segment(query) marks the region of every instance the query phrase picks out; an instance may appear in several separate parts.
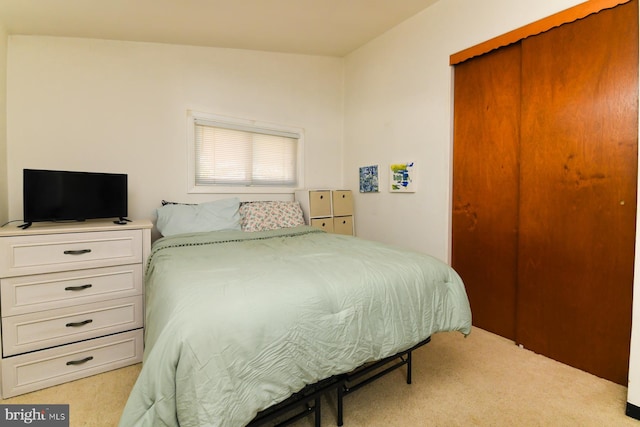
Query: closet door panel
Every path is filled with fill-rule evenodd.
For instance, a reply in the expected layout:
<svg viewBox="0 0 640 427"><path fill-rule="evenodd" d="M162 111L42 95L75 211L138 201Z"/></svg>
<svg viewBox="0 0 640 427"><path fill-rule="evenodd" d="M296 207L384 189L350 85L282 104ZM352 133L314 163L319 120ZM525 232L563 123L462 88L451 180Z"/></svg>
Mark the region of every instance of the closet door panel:
<svg viewBox="0 0 640 427"><path fill-rule="evenodd" d="M632 304L637 176L638 100L638 7L636 2L631 2L522 41L522 92L520 212L516 341L532 350L621 384L627 385L627 375Z"/></svg>
<svg viewBox="0 0 640 427"><path fill-rule="evenodd" d="M515 305L517 266L518 152L520 89L520 45L516 44L465 62L455 67L454 122L453 212L452 223L452 264L464 280L470 301L474 325L508 338L515 339Z"/></svg>

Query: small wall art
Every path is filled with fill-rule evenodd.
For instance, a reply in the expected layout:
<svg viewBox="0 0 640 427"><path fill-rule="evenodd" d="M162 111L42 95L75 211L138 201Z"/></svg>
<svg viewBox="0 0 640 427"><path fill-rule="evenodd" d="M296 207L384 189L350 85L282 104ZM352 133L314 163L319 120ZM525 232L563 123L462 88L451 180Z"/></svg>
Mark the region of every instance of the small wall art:
<svg viewBox="0 0 640 427"><path fill-rule="evenodd" d="M378 169L378 165L373 165L371 166L365 166L359 168L359 190L361 193L378 192L379 190Z"/></svg>
<svg viewBox="0 0 640 427"><path fill-rule="evenodd" d="M416 169L415 162L408 162L406 163L395 163L390 165L390 192L400 192L411 193L416 191L416 180L415 182Z"/></svg>

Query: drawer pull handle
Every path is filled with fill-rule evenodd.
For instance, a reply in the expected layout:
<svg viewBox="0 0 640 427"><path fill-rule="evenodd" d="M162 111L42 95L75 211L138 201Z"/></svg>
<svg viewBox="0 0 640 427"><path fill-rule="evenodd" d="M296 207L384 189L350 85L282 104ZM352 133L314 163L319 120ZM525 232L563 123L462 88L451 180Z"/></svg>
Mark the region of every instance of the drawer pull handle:
<svg viewBox="0 0 640 427"><path fill-rule="evenodd" d="M64 326L69 327L78 327L83 326L87 324L92 323L92 319L88 319L81 322L74 322L68 323Z"/></svg>
<svg viewBox="0 0 640 427"><path fill-rule="evenodd" d="M64 254L71 255L80 255L88 253L92 252L91 251L91 249L83 249L79 250L66 250L65 249Z"/></svg>
<svg viewBox="0 0 640 427"><path fill-rule="evenodd" d="M80 365L92 360L93 360L93 356L89 356L85 358L78 360L74 360L66 362L66 364L67 366L72 365Z"/></svg>
<svg viewBox="0 0 640 427"><path fill-rule="evenodd" d="M71 286L65 287L65 290L68 291L79 291L93 287L92 286L92 284L84 284L86 285L76 286Z"/></svg>

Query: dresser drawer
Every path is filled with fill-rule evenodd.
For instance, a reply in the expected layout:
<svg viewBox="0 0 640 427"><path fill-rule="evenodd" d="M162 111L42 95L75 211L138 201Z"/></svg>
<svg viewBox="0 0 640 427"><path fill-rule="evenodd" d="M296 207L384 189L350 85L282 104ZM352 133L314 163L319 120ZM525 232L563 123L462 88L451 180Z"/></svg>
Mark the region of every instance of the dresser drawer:
<svg viewBox="0 0 640 427"><path fill-rule="evenodd" d="M310 224L312 227L319 228L327 232L333 232L333 218L329 217L330 218L323 218L311 219Z"/></svg>
<svg viewBox="0 0 640 427"><path fill-rule="evenodd" d="M120 266L27 276L19 276L0 280L0 304L3 317L51 309L96 302L103 300L139 295L143 293L142 274L142 264L132 264Z"/></svg>
<svg viewBox="0 0 640 427"><path fill-rule="evenodd" d="M44 388L140 362L142 361L143 345L143 331L139 329L92 340L7 358L2 360L2 399Z"/></svg>
<svg viewBox="0 0 640 427"><path fill-rule="evenodd" d="M125 264L142 263L142 230L123 230L117 231L38 235L13 236L0 239L0 276L4 277L98 267Z"/></svg>
<svg viewBox="0 0 640 427"><path fill-rule="evenodd" d="M314 217L331 216L331 192L328 190L314 190L308 192L310 211L310 217Z"/></svg>
<svg viewBox="0 0 640 427"><path fill-rule="evenodd" d="M333 217L333 232L337 234L349 235L353 235L353 216L344 216L342 217Z"/></svg>
<svg viewBox="0 0 640 427"><path fill-rule="evenodd" d="M4 357L106 335L143 327L143 307L142 296L138 296L106 301L84 305L7 317L2 317L2 333L3 353Z"/></svg>
<svg viewBox="0 0 640 427"><path fill-rule="evenodd" d="M353 207L352 192L349 190L333 190L332 193L333 215L336 216L347 216L353 214Z"/></svg>

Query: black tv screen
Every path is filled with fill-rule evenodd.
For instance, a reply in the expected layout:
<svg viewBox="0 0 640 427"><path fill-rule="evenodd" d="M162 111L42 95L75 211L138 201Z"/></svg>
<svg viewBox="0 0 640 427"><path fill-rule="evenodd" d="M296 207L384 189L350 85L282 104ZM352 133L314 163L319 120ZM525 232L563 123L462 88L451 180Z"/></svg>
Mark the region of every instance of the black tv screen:
<svg viewBox="0 0 640 427"><path fill-rule="evenodd" d="M62 221L71 220L80 221L99 218L126 218L128 208L127 174L62 171L47 170L23 169L23 210L25 223L44 221Z"/></svg>

